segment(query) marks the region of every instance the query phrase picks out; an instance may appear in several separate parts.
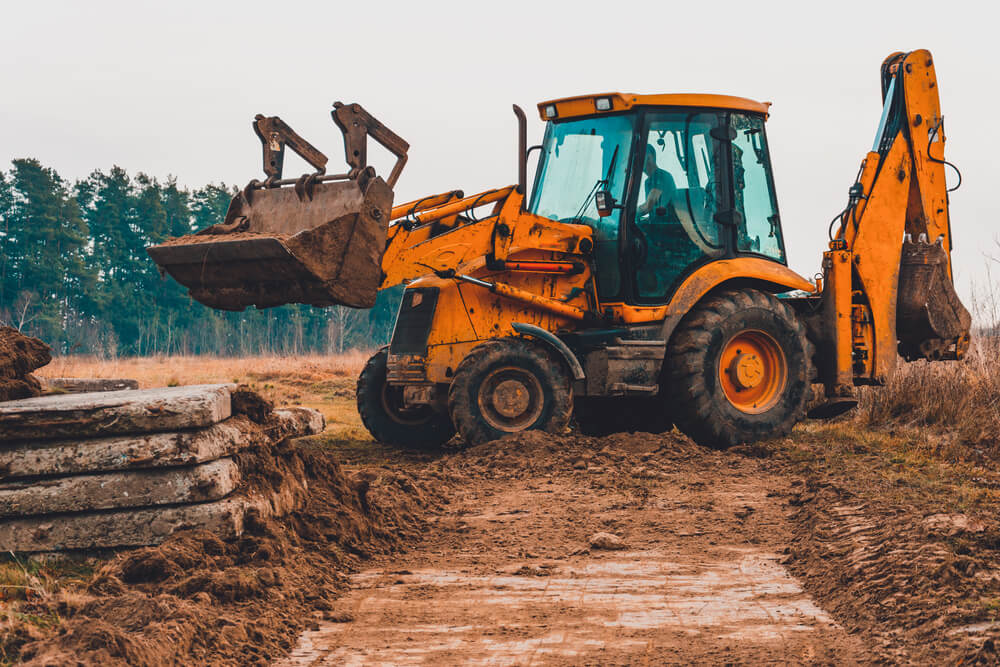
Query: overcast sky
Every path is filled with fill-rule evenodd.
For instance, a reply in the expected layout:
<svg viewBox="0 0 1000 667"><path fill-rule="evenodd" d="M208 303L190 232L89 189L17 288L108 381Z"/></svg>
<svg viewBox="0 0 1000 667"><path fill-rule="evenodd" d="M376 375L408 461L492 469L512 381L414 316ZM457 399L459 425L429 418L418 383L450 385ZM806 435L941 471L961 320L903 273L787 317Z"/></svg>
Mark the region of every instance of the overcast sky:
<svg viewBox="0 0 1000 667"><path fill-rule="evenodd" d="M514 102L529 112L529 143L537 143L543 130L534 105L544 99L593 92L706 92L739 95L773 103L768 131L791 267L809 277L818 270L829 221L843 206L858 165L871 144L880 114L879 65L889 52L929 48L935 57L947 134L947 157L962 169L965 184L952 197L956 276L961 295L968 301L973 281L984 287L988 252L1000 255L996 242L1000 165L996 118L1000 103L995 47L997 12L984 2L628 2L335 2L89 1L7 2L3 2L0 73L0 169L18 157L36 157L71 181L114 165L195 187L212 181L241 185L260 174L260 146L249 125L255 113L280 116L330 157L330 173L337 171L343 156L339 133L328 117L332 101L359 102L411 144L410 159L396 190L396 202L457 187L470 193L516 181ZM300 166L286 158L286 175Z"/></svg>

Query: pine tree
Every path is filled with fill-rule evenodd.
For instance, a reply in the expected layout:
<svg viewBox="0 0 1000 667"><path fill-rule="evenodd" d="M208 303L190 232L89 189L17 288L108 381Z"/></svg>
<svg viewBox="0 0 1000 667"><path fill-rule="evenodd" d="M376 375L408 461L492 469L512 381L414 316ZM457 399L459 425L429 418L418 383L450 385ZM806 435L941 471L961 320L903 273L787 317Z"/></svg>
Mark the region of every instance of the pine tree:
<svg viewBox="0 0 1000 667"><path fill-rule="evenodd" d="M8 316L4 315L15 292L13 272L13 260L17 238L12 232L11 222L12 208L12 191L10 183L4 172L0 170L0 320L6 321Z"/></svg>

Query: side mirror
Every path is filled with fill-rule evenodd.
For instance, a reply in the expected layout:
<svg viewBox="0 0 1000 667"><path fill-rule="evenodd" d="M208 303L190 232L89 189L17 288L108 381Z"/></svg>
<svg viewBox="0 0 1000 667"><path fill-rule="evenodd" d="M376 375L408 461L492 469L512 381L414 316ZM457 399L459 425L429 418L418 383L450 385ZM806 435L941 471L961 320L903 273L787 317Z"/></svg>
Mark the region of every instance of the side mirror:
<svg viewBox="0 0 1000 667"><path fill-rule="evenodd" d="M616 203L614 198L609 191L601 189L597 191L595 195L595 202L598 214L601 218L610 216L616 207Z"/></svg>

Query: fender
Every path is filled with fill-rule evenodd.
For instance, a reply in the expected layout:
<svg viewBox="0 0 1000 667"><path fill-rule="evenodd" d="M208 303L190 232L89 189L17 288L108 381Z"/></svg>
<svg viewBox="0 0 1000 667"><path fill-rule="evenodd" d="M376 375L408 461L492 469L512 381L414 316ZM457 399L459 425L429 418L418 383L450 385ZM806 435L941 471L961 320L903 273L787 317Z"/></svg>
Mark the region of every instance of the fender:
<svg viewBox="0 0 1000 667"><path fill-rule="evenodd" d="M519 334L539 340L557 352L567 363L575 380L584 380L585 376L582 366L577 358L565 343L550 332L537 326L524 323L512 322L511 327Z"/></svg>
<svg viewBox="0 0 1000 667"><path fill-rule="evenodd" d="M731 259L718 260L699 268L686 279L675 292L669 304L663 308L662 340L669 341L674 330L683 318L704 296L721 287L729 285L736 287L754 287L776 294L796 290L817 294L816 286L800 275L786 266L771 260L753 257L739 257Z"/></svg>

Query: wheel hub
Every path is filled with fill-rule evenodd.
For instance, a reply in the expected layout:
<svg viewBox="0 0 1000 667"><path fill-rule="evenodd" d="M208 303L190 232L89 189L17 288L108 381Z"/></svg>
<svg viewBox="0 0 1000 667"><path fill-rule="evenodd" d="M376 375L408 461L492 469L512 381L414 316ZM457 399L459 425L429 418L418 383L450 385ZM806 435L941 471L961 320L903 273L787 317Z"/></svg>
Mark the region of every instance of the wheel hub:
<svg viewBox="0 0 1000 667"><path fill-rule="evenodd" d="M730 366L730 373L734 382L741 390L745 390L753 388L759 385L763 379L764 373L764 365L760 358L754 353L747 353L739 352Z"/></svg>
<svg viewBox="0 0 1000 667"><path fill-rule="evenodd" d="M492 397L493 406L503 417L513 418L524 413L529 408L530 398L528 387L518 380L514 379L508 379L499 383L494 390Z"/></svg>
<svg viewBox="0 0 1000 667"><path fill-rule="evenodd" d="M733 407L747 414L759 414L765 412L778 403L787 384L788 372L787 362L781 347L771 334L758 330L744 330L733 336L723 347L718 368L720 386L726 398Z"/></svg>
<svg viewBox="0 0 1000 667"><path fill-rule="evenodd" d="M542 414L545 401L540 380L530 370L512 366L505 366L493 370L485 377L478 390L478 402L482 415L486 422L498 430L511 433L519 432L531 428Z"/></svg>

